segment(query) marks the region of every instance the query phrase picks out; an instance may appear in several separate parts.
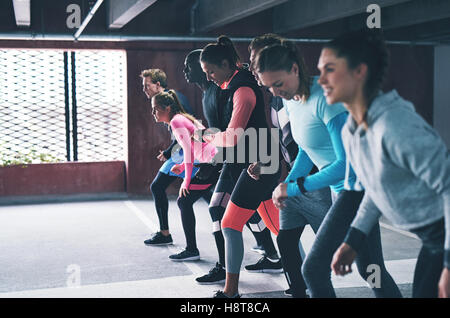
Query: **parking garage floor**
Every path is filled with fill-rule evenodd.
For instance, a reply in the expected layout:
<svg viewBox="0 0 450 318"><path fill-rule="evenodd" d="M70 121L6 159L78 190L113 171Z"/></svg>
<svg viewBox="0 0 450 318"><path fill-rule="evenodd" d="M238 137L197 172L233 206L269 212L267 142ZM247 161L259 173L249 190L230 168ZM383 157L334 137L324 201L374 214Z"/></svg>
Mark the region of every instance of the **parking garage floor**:
<svg viewBox="0 0 450 318"><path fill-rule="evenodd" d="M0 298L210 298L216 290L223 289L223 284L211 285L198 285L194 278L206 273L214 266L217 259L211 224L206 202L200 201L194 206L197 223L196 231L201 260L193 262L172 262L167 257L183 248L185 244L178 208L175 201L169 203L169 224L174 242L173 246L157 247L144 245L143 241L159 228L153 200L127 200L113 201L100 201L0 206ZM399 286L404 297L411 298L411 286L416 258L420 247L420 241L409 233L397 230L382 219L382 242L387 268ZM240 292L243 298L288 298L283 294L287 286L284 274L249 273L242 269L240 281ZM346 277L331 276L338 298L374 298L373 293L355 271ZM256 262L261 256L250 249L256 244L250 232L245 228L244 233L245 255L243 265ZM308 226L301 239L307 253L315 237Z"/></svg>

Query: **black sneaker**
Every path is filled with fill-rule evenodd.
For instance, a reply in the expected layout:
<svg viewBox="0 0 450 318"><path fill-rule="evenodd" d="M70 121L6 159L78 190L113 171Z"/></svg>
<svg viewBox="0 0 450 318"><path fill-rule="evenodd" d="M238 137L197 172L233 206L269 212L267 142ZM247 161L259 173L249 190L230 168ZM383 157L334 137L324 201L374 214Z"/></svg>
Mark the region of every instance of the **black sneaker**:
<svg viewBox="0 0 450 318"><path fill-rule="evenodd" d="M171 235L165 236L160 232L156 232L152 237L144 241L145 244L148 245L154 246L169 245L173 244L173 241Z"/></svg>
<svg viewBox="0 0 450 318"><path fill-rule="evenodd" d="M169 258L170 260L175 261L179 261L177 262L184 261L192 261L199 260L200 258L199 252L198 250L194 252L195 251L189 251L185 249L186 250L184 250L177 254L170 255Z"/></svg>
<svg viewBox="0 0 450 318"><path fill-rule="evenodd" d="M210 270L209 273L203 276L196 278L197 283L202 284L212 284L221 283L225 282L226 274L226 272L222 265L218 263L216 263L215 267Z"/></svg>
<svg viewBox="0 0 450 318"><path fill-rule="evenodd" d="M227 296L223 291L216 291L216 292L213 297L214 298L222 298L237 299L242 297L238 294L234 295L236 296L231 297Z"/></svg>
<svg viewBox="0 0 450 318"><path fill-rule="evenodd" d="M285 290L284 293L286 296L293 297L292 291L290 287L289 289ZM310 298L309 294L309 290L307 289L306 288L304 297L301 298Z"/></svg>
<svg viewBox="0 0 450 318"><path fill-rule="evenodd" d="M278 261L273 261L265 256L263 256L258 262L252 265L248 265L244 268L249 272L271 273L282 273L283 271L281 260L281 259L276 260Z"/></svg>

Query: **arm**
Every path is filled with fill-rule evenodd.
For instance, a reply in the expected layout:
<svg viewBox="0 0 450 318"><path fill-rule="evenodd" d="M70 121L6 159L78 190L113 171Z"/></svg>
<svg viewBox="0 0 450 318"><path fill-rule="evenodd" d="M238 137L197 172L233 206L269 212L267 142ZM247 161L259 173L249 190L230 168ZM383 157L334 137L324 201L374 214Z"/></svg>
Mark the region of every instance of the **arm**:
<svg viewBox="0 0 450 318"><path fill-rule="evenodd" d="M177 143L176 139L174 140L173 140L167 149L163 151L163 155L166 159L170 159L171 157L172 150L173 148Z"/></svg>
<svg viewBox="0 0 450 318"><path fill-rule="evenodd" d="M300 195L301 194L296 182L295 182L298 178L306 176L311 170L313 166L313 163L309 157L303 149L298 145L299 150L293 165L290 172L283 183L287 183L287 195L288 197Z"/></svg>
<svg viewBox="0 0 450 318"><path fill-rule="evenodd" d="M256 105L256 96L252 89L248 87L241 87L233 94L233 109L231 119L226 130L212 135L204 136L204 140L209 143L211 143L217 147L234 147L243 133L253 111Z"/></svg>
<svg viewBox="0 0 450 318"><path fill-rule="evenodd" d="M184 116L180 115L173 118L170 124L172 128L172 131L177 141L183 149L185 172L185 177L183 183L181 187L188 188L190 184L193 167L194 159L194 150L191 143L192 136L191 131L193 129L193 125L191 121Z"/></svg>
<svg viewBox="0 0 450 318"><path fill-rule="evenodd" d="M370 197L367 193L365 193L358 210L349 230L348 229L347 235L344 240L344 242L351 246L355 251L359 250L364 240L369 234L373 227L379 220L381 216L381 212L380 211L373 202Z"/></svg>
<svg viewBox="0 0 450 318"><path fill-rule="evenodd" d="M305 191L313 191L335 184L344 178L345 174L345 169L346 157L341 136L341 130L347 119L347 112L342 112L330 120L326 126L329 133L336 157L335 161L315 174L305 177L303 185ZM291 182L288 186L288 194L293 195L301 195L301 192L296 182Z"/></svg>

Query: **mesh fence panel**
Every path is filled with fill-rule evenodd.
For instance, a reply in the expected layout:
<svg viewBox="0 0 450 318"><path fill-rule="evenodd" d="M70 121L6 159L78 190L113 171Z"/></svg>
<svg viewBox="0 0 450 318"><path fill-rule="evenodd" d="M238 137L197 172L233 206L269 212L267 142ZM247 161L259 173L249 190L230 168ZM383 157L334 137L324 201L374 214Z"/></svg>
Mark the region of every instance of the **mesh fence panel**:
<svg viewBox="0 0 450 318"><path fill-rule="evenodd" d="M17 156L17 154L26 154L32 151L50 154L60 160L66 160L66 151L65 115L64 108L65 103L64 92L64 66L62 52L27 50L0 50L0 145L4 156Z"/></svg>
<svg viewBox="0 0 450 318"><path fill-rule="evenodd" d="M77 113L76 118L78 149L73 149L72 133L67 136L65 114L64 55L62 51L40 50L9 50L0 50L0 158L5 164L5 158L9 159L33 152L37 154L48 154L59 161L67 161L67 141L70 145L71 159L76 151L79 161L124 160L123 123L125 84L125 54L120 51L75 51L75 76ZM68 59L69 84L67 88L70 102L72 95L72 81L70 69L70 59ZM72 132L74 118L70 118L70 131ZM38 157L32 162L41 162ZM72 112L70 104L70 117Z"/></svg>
<svg viewBox="0 0 450 318"><path fill-rule="evenodd" d="M123 128L124 72L124 53L119 51L77 51L75 55L76 75L76 84L78 135L78 161L124 160Z"/></svg>

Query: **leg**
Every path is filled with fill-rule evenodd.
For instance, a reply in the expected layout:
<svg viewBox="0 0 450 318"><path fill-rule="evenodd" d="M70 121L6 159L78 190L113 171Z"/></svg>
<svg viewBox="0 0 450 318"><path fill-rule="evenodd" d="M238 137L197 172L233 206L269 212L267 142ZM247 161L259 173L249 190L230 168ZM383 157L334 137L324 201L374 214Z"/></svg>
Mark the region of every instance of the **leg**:
<svg viewBox="0 0 450 318"><path fill-rule="evenodd" d="M273 259L278 259L278 254L275 248L270 232L271 232L268 227L267 228L264 221L261 217L259 213L254 212L250 219L246 223L254 235L258 243L263 247L265 251L265 255Z"/></svg>
<svg viewBox="0 0 450 318"><path fill-rule="evenodd" d="M203 192L202 197L205 202L209 204L210 204L214 189L214 186L212 186L212 187L208 189L209 190Z"/></svg>
<svg viewBox="0 0 450 318"><path fill-rule="evenodd" d="M421 250L418 257L415 269L413 283L413 289L412 298L438 298L438 284L443 267L443 253L434 253L424 246L422 246Z"/></svg>
<svg viewBox="0 0 450 318"><path fill-rule="evenodd" d="M305 227L301 226L293 229L285 230L281 229L277 237L277 241L279 248L285 275L289 285L293 297L298 298L306 298L306 285L301 274L302 258L298 246L298 242Z"/></svg>
<svg viewBox="0 0 450 318"><path fill-rule="evenodd" d="M224 267L225 263L225 244L223 234L221 230L221 223L225 209L229 201L231 193L237 180L236 173L242 169L238 166L228 164L224 164L210 201L209 210L213 226L213 233L218 253L219 259L214 268L207 274L197 278L196 281L201 284L209 284L225 281L225 271Z"/></svg>
<svg viewBox="0 0 450 318"><path fill-rule="evenodd" d="M201 197L206 194L204 193L209 191L209 189L205 190L197 191L192 191L185 197L180 197L177 199L177 203L180 209L183 228L185 234L186 240L186 250L192 252L198 252L196 243L195 224L195 216L193 208L193 204Z"/></svg>
<svg viewBox="0 0 450 318"><path fill-rule="evenodd" d="M368 282L377 298L402 298L402 295L398 287L385 267L381 243L380 229L379 224L376 224L365 241L364 245L361 249L356 259L357 268L362 278ZM379 273L375 272L368 266L374 266L376 272L379 268Z"/></svg>
<svg viewBox="0 0 450 318"><path fill-rule="evenodd" d="M304 262L302 269L303 276L312 297L329 298L335 298L336 295L331 282L331 270L330 265L335 251L344 239L348 229L355 215L363 196L363 192L347 191L342 191L337 197L332 206L326 215L317 233L316 238L312 247Z"/></svg>
<svg viewBox="0 0 450 318"><path fill-rule="evenodd" d="M322 189L322 190L311 192L301 196L289 197L285 202L285 206L280 212L280 232L277 238L277 241L287 281L293 297L301 298L306 296L306 285L301 270L304 257L301 253L301 248L300 237L306 225L310 224L314 232L316 232L329 208L331 204L331 201L329 189Z"/></svg>
<svg viewBox="0 0 450 318"><path fill-rule="evenodd" d="M150 186L153 197L155 201L155 205L160 225L160 229L165 235L169 235L168 216L168 199L166 194L166 190L171 183L177 179L177 177L171 176L163 173L159 171L157 175Z"/></svg>
<svg viewBox="0 0 450 318"><path fill-rule="evenodd" d="M418 257L414 275L413 286L413 298L437 298L438 294L438 284L443 267L444 250L445 230L444 219L440 220L422 228L412 231L413 233L417 234L422 241L423 245Z"/></svg>
<svg viewBox="0 0 450 318"><path fill-rule="evenodd" d="M226 244L226 269L228 274L224 293L229 296L234 295L238 293L238 286L239 274L244 252L243 248L242 231L244 225L253 215L255 210L260 206L261 202L270 198L272 191L276 184L277 174L269 176L261 176L260 180L255 180L248 176L247 171L242 171L238 181L233 191L230 202L229 202L222 222L222 226ZM271 241L270 233L268 230L267 233ZM274 246L272 250L276 251Z"/></svg>

